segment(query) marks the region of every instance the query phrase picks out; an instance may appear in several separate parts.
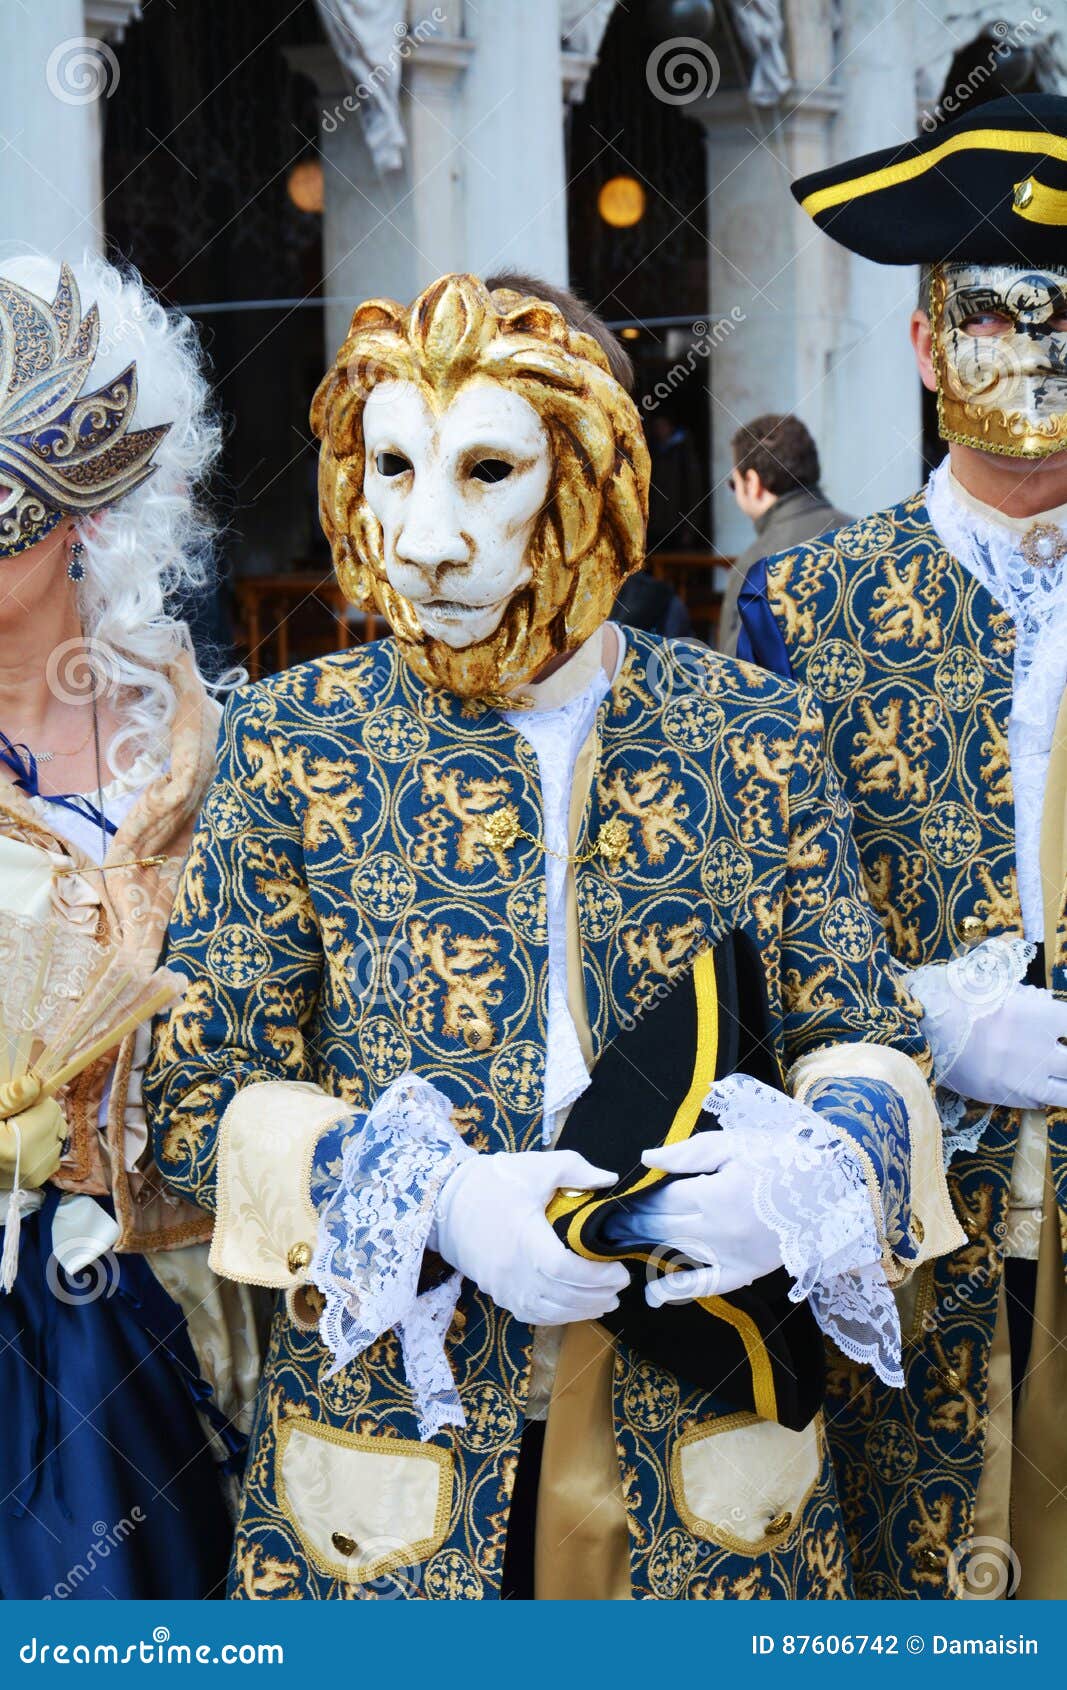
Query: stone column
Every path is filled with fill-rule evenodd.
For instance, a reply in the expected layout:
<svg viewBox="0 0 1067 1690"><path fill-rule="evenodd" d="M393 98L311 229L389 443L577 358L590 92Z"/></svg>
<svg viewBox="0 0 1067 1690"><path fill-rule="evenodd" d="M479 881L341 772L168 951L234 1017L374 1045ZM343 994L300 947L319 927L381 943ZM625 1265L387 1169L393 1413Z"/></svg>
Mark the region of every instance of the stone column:
<svg viewBox="0 0 1067 1690"><path fill-rule="evenodd" d="M327 45L288 49L288 62L314 81L321 101L319 149L324 171L323 291L337 301L326 308L325 353L331 359L343 339L355 304L376 294L408 300L439 273L464 267L462 190L464 170L460 92L473 47L458 34L459 5L437 8L446 16L441 26L405 46L400 111L407 139L403 168L380 175L364 138L357 97L340 62Z"/></svg>
<svg viewBox="0 0 1067 1690"><path fill-rule="evenodd" d="M475 50L464 92L464 153L466 204L466 268L482 274L505 264L532 271L560 284L567 284L567 197L563 134L563 67L558 0L538 0L537 6L480 5L468 9L467 29Z"/></svg>
<svg viewBox="0 0 1067 1690"><path fill-rule="evenodd" d="M833 347L830 381L832 426L824 453L828 492L847 509L863 514L897 502L920 485L922 476L921 387L909 341L909 319L917 301L917 267L876 264L843 251L845 310L839 323L826 325ZM907 140L916 134L915 7L886 7L881 0L852 0L843 10L839 79L842 103L832 136L831 160L855 157Z"/></svg>
<svg viewBox="0 0 1067 1690"><path fill-rule="evenodd" d="M825 134L838 102L831 88L813 88L787 112L754 112L743 91L721 90L692 113L704 122L707 146L710 368L715 545L733 556L752 540L751 524L739 511L727 483L732 464L730 438L741 424L766 411L798 411L823 447L834 429L826 377L831 364L833 311L841 296L840 264L832 244L816 233L788 195L788 180L823 161Z"/></svg>
<svg viewBox="0 0 1067 1690"><path fill-rule="evenodd" d="M101 124L102 105L119 87L118 65L108 40L118 38L138 8L131 0L51 0L46 4L0 6L0 237L12 251L26 245L72 260L103 246Z"/></svg>

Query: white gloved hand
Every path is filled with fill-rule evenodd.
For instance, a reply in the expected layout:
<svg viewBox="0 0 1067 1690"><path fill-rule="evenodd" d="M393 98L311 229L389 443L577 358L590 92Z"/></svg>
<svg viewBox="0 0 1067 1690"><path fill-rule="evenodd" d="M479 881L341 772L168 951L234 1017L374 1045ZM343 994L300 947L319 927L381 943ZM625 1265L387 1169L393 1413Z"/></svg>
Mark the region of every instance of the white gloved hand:
<svg viewBox="0 0 1067 1690"><path fill-rule="evenodd" d="M1025 984L1015 985L999 1008L973 1022L952 1058L937 1067L938 1082L973 1102L1021 1109L1049 1107L1067 1108L1067 1023L1067 1004L1058 1002L1049 990ZM939 1026L940 1043L944 1040L943 1026Z"/></svg>
<svg viewBox="0 0 1067 1690"><path fill-rule="evenodd" d="M498 1305L520 1319L536 1325L559 1325L596 1318L618 1307L618 1295L629 1280L623 1264L587 1262L561 1243L546 1218L545 1209L559 1187L599 1189L613 1185L618 1175L595 1167L574 1151L533 1151L474 1155L461 1162L442 1188L436 1212L433 1248Z"/></svg>
<svg viewBox="0 0 1067 1690"><path fill-rule="evenodd" d="M749 1284L782 1265L782 1257L777 1234L757 1215L753 1200L756 1173L735 1157L719 1133L699 1133L678 1144L648 1150L641 1157L646 1166L686 1176L641 1195L640 1219L659 1240L660 1246L708 1266L678 1269L649 1282L644 1296L651 1307L728 1293Z"/></svg>

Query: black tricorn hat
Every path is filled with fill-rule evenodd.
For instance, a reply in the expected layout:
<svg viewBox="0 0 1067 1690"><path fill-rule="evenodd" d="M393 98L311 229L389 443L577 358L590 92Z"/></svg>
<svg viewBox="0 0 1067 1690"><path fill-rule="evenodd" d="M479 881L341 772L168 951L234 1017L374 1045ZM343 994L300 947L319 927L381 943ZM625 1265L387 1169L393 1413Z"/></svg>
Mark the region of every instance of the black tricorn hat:
<svg viewBox="0 0 1067 1690"><path fill-rule="evenodd" d="M642 1355L694 1386L718 1393L728 1411L749 1411L797 1431L810 1423L822 1401L825 1369L823 1341L807 1303L789 1301L790 1279L784 1267L730 1294L650 1309L643 1294L650 1275L674 1270L656 1243L624 1248L609 1242L610 1219L621 1208L633 1212L635 1195L679 1176L646 1168L639 1159L646 1148L678 1142L696 1132L720 1130L717 1117L702 1107L712 1081L742 1071L782 1090L781 1074L773 1050L762 968L752 945L735 932L698 956L691 972L601 1053L588 1087L573 1107L556 1147L576 1150L598 1166L625 1169L613 1187L597 1192L559 1192L547 1212L561 1240L588 1260L623 1260L632 1275L615 1311L601 1323Z"/></svg>
<svg viewBox="0 0 1067 1690"><path fill-rule="evenodd" d="M883 263L926 264L954 261L1021 266L1060 267L1067 265L1067 98L1047 93L992 100L907 142L801 177L792 186L793 196L823 230L853 252Z"/></svg>

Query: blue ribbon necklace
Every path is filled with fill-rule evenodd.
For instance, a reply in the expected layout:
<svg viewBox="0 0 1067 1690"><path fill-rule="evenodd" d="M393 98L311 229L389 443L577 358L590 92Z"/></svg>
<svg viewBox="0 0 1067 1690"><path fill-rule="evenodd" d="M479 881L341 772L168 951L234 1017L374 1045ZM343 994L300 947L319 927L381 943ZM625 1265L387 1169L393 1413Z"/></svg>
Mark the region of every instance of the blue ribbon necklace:
<svg viewBox="0 0 1067 1690"><path fill-rule="evenodd" d="M42 797L46 802L72 811L91 821L100 828L105 855L107 838L117 833L117 825L108 819L104 811L101 775L99 732L95 694L92 700L92 729L96 752L97 788L97 805L83 793L42 794L39 787L38 760L27 745L14 743L0 729L0 761L15 775L14 786L31 797Z"/></svg>

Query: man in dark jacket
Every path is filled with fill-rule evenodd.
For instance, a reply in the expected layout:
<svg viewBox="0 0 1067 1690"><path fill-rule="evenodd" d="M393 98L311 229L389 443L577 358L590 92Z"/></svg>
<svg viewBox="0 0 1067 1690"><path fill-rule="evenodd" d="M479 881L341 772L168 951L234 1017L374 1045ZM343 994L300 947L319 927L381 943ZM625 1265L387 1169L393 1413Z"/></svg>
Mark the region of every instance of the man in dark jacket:
<svg viewBox="0 0 1067 1690"><path fill-rule="evenodd" d="M762 558L848 524L853 519L832 505L819 486L820 468L816 443L801 420L790 414L764 414L743 425L731 439L734 462L730 483L740 510L753 521L757 535L749 547L734 560L721 607L717 645L722 652L735 656L739 628L738 595L750 567Z"/></svg>

